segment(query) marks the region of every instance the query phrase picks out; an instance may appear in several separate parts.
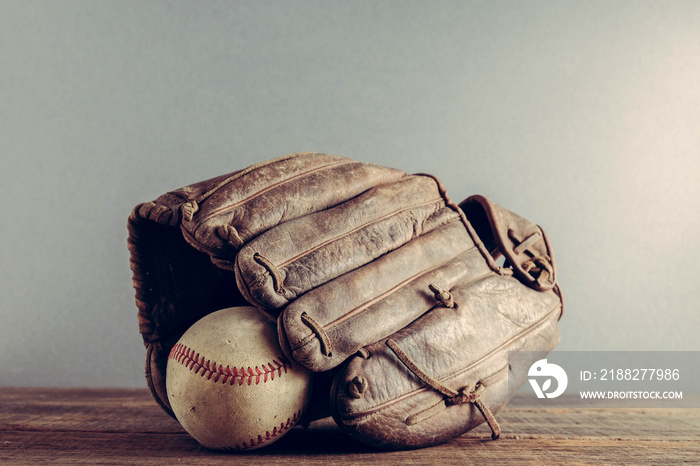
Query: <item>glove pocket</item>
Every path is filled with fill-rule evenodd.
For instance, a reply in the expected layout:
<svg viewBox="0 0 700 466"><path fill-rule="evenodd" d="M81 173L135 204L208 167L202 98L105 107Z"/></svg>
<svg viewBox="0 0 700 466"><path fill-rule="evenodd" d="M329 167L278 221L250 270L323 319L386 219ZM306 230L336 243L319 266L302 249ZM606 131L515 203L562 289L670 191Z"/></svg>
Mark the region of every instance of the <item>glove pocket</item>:
<svg viewBox="0 0 700 466"><path fill-rule="evenodd" d="M331 411L338 425L359 441L375 446L391 449L419 448L443 443L470 430L486 421L492 430L492 438L497 438L501 431L494 414L504 406L526 379L528 361L518 358L520 366L514 367L508 360L508 351L549 351L560 341L557 324L562 302L554 292L535 292L512 278L491 275L470 285L453 288L450 292L457 306L453 308L437 307L402 330L361 350L335 376L331 396Z"/></svg>

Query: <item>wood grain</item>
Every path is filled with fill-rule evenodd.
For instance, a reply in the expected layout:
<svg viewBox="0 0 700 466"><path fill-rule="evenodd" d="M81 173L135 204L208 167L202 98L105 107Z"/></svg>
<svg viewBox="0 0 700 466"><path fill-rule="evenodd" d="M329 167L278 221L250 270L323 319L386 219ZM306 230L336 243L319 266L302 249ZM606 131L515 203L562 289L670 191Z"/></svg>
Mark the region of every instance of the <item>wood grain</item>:
<svg viewBox="0 0 700 466"><path fill-rule="evenodd" d="M42 463L65 464L226 464L242 460L247 464L339 464L347 465L388 464L624 464L700 464L700 409L656 409L622 408L611 410L557 407L545 409L528 405L527 401L516 397L507 408L496 415L504 432L498 441L491 441L489 427L483 426L444 445L412 451L381 452L357 443L346 437L330 419L314 422L309 428L297 427L279 441L267 448L246 453L220 453L204 449L186 434L177 422L162 412L145 389L78 389L0 388L0 464L33 464Z"/></svg>

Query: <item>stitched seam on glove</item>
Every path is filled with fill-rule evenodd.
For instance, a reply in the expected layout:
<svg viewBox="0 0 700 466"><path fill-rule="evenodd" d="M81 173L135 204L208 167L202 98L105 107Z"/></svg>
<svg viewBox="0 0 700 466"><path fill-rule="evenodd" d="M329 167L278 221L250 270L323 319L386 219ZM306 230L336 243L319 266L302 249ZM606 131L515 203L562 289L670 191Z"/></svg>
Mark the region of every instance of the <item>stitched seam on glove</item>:
<svg viewBox="0 0 700 466"><path fill-rule="evenodd" d="M325 329L329 329L351 318L355 315L385 299L408 285L412 282L432 272L445 266L456 259L457 256L472 254L476 249L473 245L455 255L456 256L445 262L427 270L425 270L411 277L382 294L374 298L363 305L356 308L324 326ZM468 285L476 282L491 274L491 271L489 273L476 277L470 281L459 285Z"/></svg>
<svg viewBox="0 0 700 466"><path fill-rule="evenodd" d="M254 171L267 166L283 162L307 154L311 154L308 152L303 153L295 153L255 164L237 172L211 187L207 188L208 189L194 200L200 202L206 199L231 182L237 179L247 175Z"/></svg>
<svg viewBox="0 0 700 466"><path fill-rule="evenodd" d="M377 296L371 300L328 323L321 326L326 332L332 328L351 318L395 293L407 286L412 282L419 279L423 276L443 267L454 260L455 256L449 260L430 269L421 272L405 280L382 294ZM291 351L295 351L311 343L317 338L316 334L312 333L295 344L291 347ZM478 281L494 273L489 271L488 273L474 278L473 280L466 283L467 285ZM476 248L473 246L461 252L457 256L471 253L476 251Z"/></svg>
<svg viewBox="0 0 700 466"><path fill-rule="evenodd" d="M272 190L289 183L316 173L349 164L357 163L359 162L342 160L340 161L310 170L279 181L259 191L258 191L246 198L222 208L211 212L203 218L198 220L197 224L192 232L195 236L200 227L212 218L241 206L262 195Z"/></svg>
<svg viewBox="0 0 700 466"><path fill-rule="evenodd" d="M458 213L462 222L465 226L469 235L479 251L486 261L489 267L495 272L500 275L512 275L512 270L508 268L503 268L498 265L488 251L464 213L460 207L452 201L448 194L446 189L440 180L435 176L428 174L424 174L422 175L431 177L437 182L438 188L445 201L446 206Z"/></svg>
<svg viewBox="0 0 700 466"><path fill-rule="evenodd" d="M524 330L517 334L466 367L449 375L437 380L443 383L452 378L457 377L479 365L498 352L503 350L515 341L534 331L539 327L548 323L549 319L558 311L561 305L557 304L540 319ZM423 387L413 390L393 399L384 402L360 412L340 415L345 419L355 419L373 414L386 408L387 407L411 397L418 393L431 390L431 387L423 386Z"/></svg>
<svg viewBox="0 0 700 466"><path fill-rule="evenodd" d="M328 240L301 253L294 257L283 262L276 267L282 268L319 249L368 227L372 226L411 210L417 208L428 206L432 204L444 204L444 200L442 198L438 198L429 201L414 205L405 208L391 213L367 223L361 225L349 231ZM437 225L434 229L438 227L442 225Z"/></svg>
<svg viewBox="0 0 700 466"><path fill-rule="evenodd" d="M406 425L413 425L418 424L433 416L438 414L448 407L444 398L437 403L410 415L405 420ZM485 387L487 387L500 380L508 375L508 363L491 375L480 379L481 384Z"/></svg>
<svg viewBox="0 0 700 466"><path fill-rule="evenodd" d="M485 419L492 431L492 439L495 440L500 436L501 429L491 411L485 403L480 398L486 386L481 379L474 385L468 384L464 388L457 390L443 384L424 371L393 339L389 338L385 343L409 370L426 385L443 395L446 406L460 405L466 403L471 403L475 405ZM416 418L410 417L406 419L406 424L411 425ZM506 363L499 371L501 372L508 367Z"/></svg>

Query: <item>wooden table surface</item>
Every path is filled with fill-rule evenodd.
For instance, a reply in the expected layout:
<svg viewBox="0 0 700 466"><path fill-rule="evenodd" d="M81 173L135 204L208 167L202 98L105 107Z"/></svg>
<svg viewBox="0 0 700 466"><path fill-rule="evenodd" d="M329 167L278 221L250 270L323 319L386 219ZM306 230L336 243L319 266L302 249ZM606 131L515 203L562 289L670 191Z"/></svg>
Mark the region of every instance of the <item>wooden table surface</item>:
<svg viewBox="0 0 700 466"><path fill-rule="evenodd" d="M0 464L230 464L235 461L250 464L333 464L354 465L383 464L670 464L700 464L700 409L602 409L553 407L545 409L529 405L525 399L517 397L496 416L504 432L499 440L491 442L488 427L484 425L444 445L412 451L379 452L350 440L328 419L315 422L309 428L297 427L276 443L264 449L243 453L218 453L202 448L157 406L146 389L76 389L0 388Z"/></svg>

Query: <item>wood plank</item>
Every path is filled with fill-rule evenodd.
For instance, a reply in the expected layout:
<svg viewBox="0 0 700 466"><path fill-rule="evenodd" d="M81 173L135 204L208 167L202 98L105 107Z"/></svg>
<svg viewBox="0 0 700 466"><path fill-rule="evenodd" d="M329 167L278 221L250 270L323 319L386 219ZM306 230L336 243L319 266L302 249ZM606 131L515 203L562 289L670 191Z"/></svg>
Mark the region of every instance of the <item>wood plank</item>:
<svg viewBox="0 0 700 466"><path fill-rule="evenodd" d="M0 464L66 463L75 464L159 464L180 462L190 464L221 464L244 458L248 464L291 463L320 464L461 464L480 463L503 464L663 464L700 462L700 409L646 409L623 408L611 410L559 407L544 409L514 400L509 407L497 415L504 432L498 441L490 441L488 427L483 426L444 445L412 451L381 452L352 441L329 419L314 422L309 428L297 427L276 443L264 449L243 453L219 453L202 448L184 432L177 422L161 411L145 389L76 389L0 388Z"/></svg>

